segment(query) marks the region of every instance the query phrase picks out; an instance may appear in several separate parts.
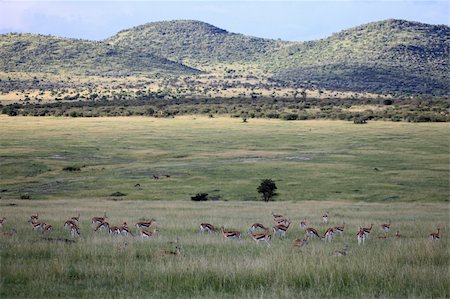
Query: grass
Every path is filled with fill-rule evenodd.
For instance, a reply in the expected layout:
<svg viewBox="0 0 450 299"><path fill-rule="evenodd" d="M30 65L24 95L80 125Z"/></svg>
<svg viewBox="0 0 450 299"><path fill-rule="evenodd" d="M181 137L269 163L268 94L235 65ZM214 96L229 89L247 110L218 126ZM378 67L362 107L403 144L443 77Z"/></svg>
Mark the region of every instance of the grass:
<svg viewBox="0 0 450 299"><path fill-rule="evenodd" d="M195 203L188 201L127 201L87 200L79 198L47 201L16 201L16 206L2 205L2 213L7 219L2 231L16 229L18 233L14 238L0 236L1 268L1 284L0 293L2 298L71 298L76 297L151 298L155 297L176 298L194 297L199 298L274 298L322 298L326 297L347 298L365 298L372 297L395 298L411 297L424 298L448 298L450 294L448 283L448 205L443 203L356 203L347 201L269 202L217 202ZM257 245L245 235L240 241L225 240L219 235L198 235L198 224L205 221L246 232L251 223L260 222L271 226L271 211L282 212L294 222L285 239L274 238L271 248L261 244ZM102 215L105 210L111 223L117 225L125 221L131 226L142 218L157 218L161 234L153 240L142 241L139 237L109 237L103 232L94 233L90 223L90 217ZM299 221L305 218L322 233L327 226L320 223L323 211L330 212L330 225L346 224L346 231L331 243L314 239L300 251L292 250L292 240L305 235L299 227ZM37 211L42 221L47 221L55 227L49 238L71 238L61 225L66 218L81 213L81 237L74 243L46 241L40 232L32 232L26 220ZM355 233L359 225L367 226L371 223L375 224L371 238L362 246L357 245ZM402 239L389 238L385 240L376 238L381 234L379 224L391 220L393 231L400 230ZM162 256L161 251L174 249L168 242L178 238L182 247L182 255L177 257ZM434 242L427 240L428 234L440 225L444 233L442 240ZM350 245L349 255L342 257L331 256L332 251L342 248L344 244Z"/></svg>
<svg viewBox="0 0 450 299"><path fill-rule="evenodd" d="M163 119L138 117L128 118L39 118L25 117L13 118L2 116L0 120L1 189L8 190L1 193L2 200L16 199L26 192L32 199L89 198L111 198L110 193L119 192L127 194L125 200L187 200L193 195L202 192L228 200L258 200L256 189L261 179L270 178L276 181L279 194L278 201L312 200L399 201L416 201L449 202L449 125L445 123L419 124L384 122L371 122L366 125L355 125L349 122L331 121L314 121L292 122L251 118L247 124L240 119L195 117L191 116ZM80 171L63 171L66 167L80 168ZM154 175L161 179L155 180Z"/></svg>
<svg viewBox="0 0 450 299"><path fill-rule="evenodd" d="M64 118L0 117L0 169L1 181L0 218L6 217L6 222L0 230L0 298L143 298L237 298L372 298L446 298L450 297L448 248L449 150L448 124L421 124L374 122L364 125L333 121L288 122L275 120L251 119L245 125L240 119L192 117L169 119L141 118ZM111 224L118 225L126 221L130 226L142 219L157 218L161 234L153 240L142 241L139 237L109 237L104 232L94 233L89 219L94 216L101 216L106 211ZM271 211L285 214L293 223L284 240L274 238L271 247L255 244L245 233L251 224L259 222L272 226ZM292 250L292 241L304 235L298 223L305 218L323 234L327 226L321 223L321 214L329 212L331 225L346 224L346 232L330 243L314 239L300 251ZM198 227L201 222L209 222L219 227L242 230L244 237L241 241L225 240L219 235L198 235ZM275 179L279 194L276 202L264 203L258 200L256 188L262 178ZM64 220L80 213L81 237L74 242L64 242L71 237L63 228ZM31 230L27 220L35 213L55 228L48 237ZM372 237L362 246L358 246L355 235L359 226L368 226L372 223L374 227ZM162 256L161 252L175 248L167 242L180 238L183 254L177 257ZM197 203L188 199L200 191L219 197L223 200ZM381 233L379 225L391 220L393 231L388 239L377 239ZM349 255L338 258L330 254L347 244L350 248ZM441 241L433 242L426 239L439 226L443 233ZM4 235L14 229L18 232L13 238ZM400 240L392 237L397 229L402 234ZM19 199L27 193L31 200Z"/></svg>

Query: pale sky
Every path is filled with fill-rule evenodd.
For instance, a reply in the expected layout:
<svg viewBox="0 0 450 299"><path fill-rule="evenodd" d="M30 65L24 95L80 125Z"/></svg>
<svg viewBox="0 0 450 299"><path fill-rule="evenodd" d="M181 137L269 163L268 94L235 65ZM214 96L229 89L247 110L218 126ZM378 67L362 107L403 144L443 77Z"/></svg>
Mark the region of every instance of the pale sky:
<svg viewBox="0 0 450 299"><path fill-rule="evenodd" d="M188 19L203 21L231 32L240 33L259 37L297 41L311 40L326 37L335 32L365 23L393 18L435 24L450 25L450 0L426 1L428 0L376 1L361 0L295 1L215 1L211 0L195 1L154 1L150 0L130 1L113 1L109 0L91 1L85 0L73 1L63 0L43 1L39 0L23 1L19 0L11 1L0 0L0 33L17 32L26 32L67 37L102 40L124 29L150 22L165 20Z"/></svg>

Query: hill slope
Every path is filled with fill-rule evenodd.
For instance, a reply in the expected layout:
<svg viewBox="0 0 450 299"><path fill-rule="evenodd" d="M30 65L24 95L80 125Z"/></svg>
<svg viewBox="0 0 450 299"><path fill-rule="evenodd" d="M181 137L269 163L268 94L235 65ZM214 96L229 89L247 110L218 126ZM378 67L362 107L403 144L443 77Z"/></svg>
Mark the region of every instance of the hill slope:
<svg viewBox="0 0 450 299"><path fill-rule="evenodd" d="M139 53L127 48L113 47L102 42L83 40L31 34L5 34L0 36L0 70L8 72L14 71L59 73L63 71L83 75L108 75L117 76L144 73L182 73L187 74L198 73L198 71L188 67L150 53Z"/></svg>
<svg viewBox="0 0 450 299"><path fill-rule="evenodd" d="M341 89L357 91L387 92L392 91L405 92L446 94L450 93L449 79L450 45L450 28L446 26L438 26L398 20L388 20L364 25L340 32L322 40L295 44L279 51L268 60L272 62L265 66L276 73L276 78L298 83L312 81L320 86L331 89Z"/></svg>

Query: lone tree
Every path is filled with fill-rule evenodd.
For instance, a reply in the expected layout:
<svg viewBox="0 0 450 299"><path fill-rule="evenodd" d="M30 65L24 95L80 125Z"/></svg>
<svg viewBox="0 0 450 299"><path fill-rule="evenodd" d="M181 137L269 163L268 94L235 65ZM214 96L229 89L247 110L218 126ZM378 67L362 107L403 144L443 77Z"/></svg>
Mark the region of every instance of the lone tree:
<svg viewBox="0 0 450 299"><path fill-rule="evenodd" d="M276 185L274 181L270 179L263 179L257 189L258 193L261 193L262 197L263 200L267 202L277 195L279 195L274 191L277 189Z"/></svg>

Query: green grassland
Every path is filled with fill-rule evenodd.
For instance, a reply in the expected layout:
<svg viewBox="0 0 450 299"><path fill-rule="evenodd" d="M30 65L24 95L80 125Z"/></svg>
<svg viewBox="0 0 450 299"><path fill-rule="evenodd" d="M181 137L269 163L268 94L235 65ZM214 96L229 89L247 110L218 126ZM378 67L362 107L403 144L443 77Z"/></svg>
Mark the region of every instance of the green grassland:
<svg viewBox="0 0 450 299"><path fill-rule="evenodd" d="M278 187L279 201L317 200L400 201L421 201L440 202L449 200L449 125L445 123L420 124L385 122L372 122L362 125L338 121L321 121L287 122L278 120L252 119L245 123L240 119L223 117L211 118L189 116L165 119L140 117L117 118L56 118L8 117L0 117L1 194L2 200L18 199L23 195L29 195L31 199L44 199L79 198L129 200L187 200L196 193L205 192L223 200L255 200L259 199L256 189L261 179L268 178L275 180ZM64 171L64 167L79 167L81 171ZM125 197L110 197L113 192L126 193Z"/></svg>
<svg viewBox="0 0 450 299"><path fill-rule="evenodd" d="M17 235L11 238L0 234L1 276L0 297L5 298L160 298L323 298L327 297L344 298L448 298L450 294L449 286L448 231L448 205L444 203L370 203L343 201L269 202L216 202L196 203L189 201L124 201L92 200L80 196L79 198L47 201L15 201L16 207L2 203L1 212L7 219L1 231L17 230ZM101 216L105 210L111 224L118 225L125 221L131 226L142 218L157 218L160 232L156 238L142 241L139 237L107 236L106 232L94 232L90 222L91 216ZM257 244L244 233L253 222L261 222L268 226L272 224L271 211L281 212L294 221L285 239L274 238L270 247L263 244ZM298 226L300 220L306 218L309 224L323 233L326 226L320 223L323 211L330 212L330 225L346 224L346 231L329 243L316 239L300 250L294 250L291 245L295 238L303 237L304 233ZM220 235L199 235L198 224L205 221L228 228L241 230L244 234L241 240L226 240ZM81 236L73 243L64 241L70 234L62 228L64 220L80 213ZM26 220L37 211L41 219L56 227L48 236L32 230ZM357 246L356 231L360 225L368 226L374 222L372 237L363 245ZM178 237L182 250L181 256L163 256L161 252L175 249L171 242ZM379 225L391 219L392 230L386 240L377 238L381 233ZM444 235L440 241L429 241L426 236L438 226L443 229ZM349 247L348 255L341 257L332 256L332 251L341 249L346 243ZM393 238L394 230L403 236L399 239Z"/></svg>
<svg viewBox="0 0 450 299"><path fill-rule="evenodd" d="M371 122L361 125L340 121L291 121L252 119L245 123L240 119L226 117L212 118L193 116L169 118L132 117L96 118L14 117L1 116L0 121L0 169L1 181L0 218L7 217L0 231L0 298L212 298L372 298L450 298L448 245L449 153L449 125L445 123L418 124L387 122ZM135 223L143 219L156 218L160 235L152 240L142 240L138 237L109 236L104 232L94 232L89 220L94 216L102 216L105 211L112 226L127 222L136 234ZM272 227L271 211L285 214L293 223L285 239L274 238L270 247L255 244L245 233L251 224L259 222ZM321 224L321 215L327 211L330 216L329 226L345 224L347 230L330 243L315 239L300 250L293 250L292 240L305 236L298 223L304 219L323 234L328 225ZM200 235L197 228L202 221L242 231L243 240L226 240L220 235ZM279 195L275 202L260 202L255 188L264 177L276 180ZM40 219L55 227L48 236L32 230L27 220L34 213L39 213ZM63 226L64 220L80 213L81 236L73 241ZM374 226L371 238L363 245L357 246L356 233L359 226L368 227L372 222ZM200 191L220 200L198 203L188 199ZM163 256L162 252L175 249L172 242L178 238L182 251L181 256ZM391 221L392 229L387 239L381 239L380 224ZM438 241L429 241L427 236L440 227L443 237ZM350 248L347 256L335 257L331 252L341 249L346 243ZM123 192L126 196L110 196L115 192ZM397 230L402 236L399 240L393 237ZM12 237L7 236L14 229L18 233ZM80 171L64 171L67 166ZM19 199L26 194L31 199Z"/></svg>

